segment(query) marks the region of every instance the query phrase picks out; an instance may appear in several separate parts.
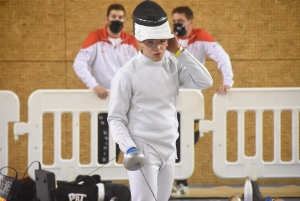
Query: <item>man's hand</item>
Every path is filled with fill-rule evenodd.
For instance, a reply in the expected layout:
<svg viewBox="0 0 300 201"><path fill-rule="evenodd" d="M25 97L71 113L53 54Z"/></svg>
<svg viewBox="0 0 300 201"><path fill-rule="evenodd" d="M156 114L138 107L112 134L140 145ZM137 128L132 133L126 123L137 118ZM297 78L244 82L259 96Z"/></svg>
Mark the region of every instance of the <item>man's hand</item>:
<svg viewBox="0 0 300 201"><path fill-rule="evenodd" d="M107 91L103 86L99 85L98 85L93 88L93 89L96 94L102 99L104 99L108 96L108 92Z"/></svg>
<svg viewBox="0 0 300 201"><path fill-rule="evenodd" d="M175 54L180 47L180 44L179 44L177 39L174 33L172 31L172 33L174 36L174 38L169 39L168 42L167 50L170 52Z"/></svg>
<svg viewBox="0 0 300 201"><path fill-rule="evenodd" d="M229 85L222 85L218 87L215 92L216 93L220 95L222 95L226 94L228 89L231 88Z"/></svg>

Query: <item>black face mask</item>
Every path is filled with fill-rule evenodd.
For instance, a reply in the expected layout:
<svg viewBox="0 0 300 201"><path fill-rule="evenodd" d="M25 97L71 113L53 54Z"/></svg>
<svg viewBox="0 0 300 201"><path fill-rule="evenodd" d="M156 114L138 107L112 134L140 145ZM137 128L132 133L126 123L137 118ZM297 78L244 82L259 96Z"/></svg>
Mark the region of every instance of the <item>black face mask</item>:
<svg viewBox="0 0 300 201"><path fill-rule="evenodd" d="M173 29L176 35L178 35L180 37L185 35L186 33L186 31L185 26L186 25L177 23L173 25Z"/></svg>
<svg viewBox="0 0 300 201"><path fill-rule="evenodd" d="M123 22L116 20L115 21L111 21L109 27L112 32L116 34L120 32L123 27Z"/></svg>

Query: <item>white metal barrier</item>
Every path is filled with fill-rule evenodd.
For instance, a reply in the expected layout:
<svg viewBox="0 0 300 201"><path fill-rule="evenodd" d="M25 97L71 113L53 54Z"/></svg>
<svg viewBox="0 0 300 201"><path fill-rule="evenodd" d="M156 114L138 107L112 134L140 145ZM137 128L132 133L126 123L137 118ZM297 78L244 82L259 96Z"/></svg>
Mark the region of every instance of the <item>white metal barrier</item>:
<svg viewBox="0 0 300 201"><path fill-rule="evenodd" d="M215 95L213 98L213 121L201 120L199 126L201 132L213 131L213 170L220 178L243 178L249 176L264 178L289 177L300 177L299 142L299 122L300 100L300 88L232 88L226 96ZM228 162L226 158L226 116L228 111L236 111L238 119L238 153L236 162ZM287 110L291 111L292 117L292 160L287 162L281 160L280 155L281 152L280 139L281 130L280 125L280 115L283 110ZM274 115L274 160L270 162L263 161L262 127L263 121L262 115L264 111L273 111ZM254 156L245 156L244 151L245 144L244 135L244 115L246 111L254 111L256 115L256 127L255 131L256 137L256 151Z"/></svg>
<svg viewBox="0 0 300 201"><path fill-rule="evenodd" d="M8 165L8 123L11 122L18 122L20 119L19 115L20 113L20 107L19 100L15 93L14 93L10 91L0 91L0 168ZM7 168L3 169L1 173L6 174L7 174Z"/></svg>
<svg viewBox="0 0 300 201"><path fill-rule="evenodd" d="M57 180L74 180L76 176L80 174L85 175L90 173L102 165L97 162L97 144L98 140L97 123L97 118L99 113L104 113L108 111L109 99L101 100L93 91L87 90L37 90L30 95L28 102L28 123L21 122L14 124L14 131L16 139L24 133L28 133L28 164L34 161L40 161L43 169L54 172ZM182 135L181 146L181 153L182 155L180 163L176 164L175 178L180 179L188 178L193 173L194 167L194 119L204 119L204 100L202 95L199 91L193 90L181 90L179 98L178 109L181 115L181 131ZM54 163L51 165L45 165L41 162L43 154L43 136L42 119L44 113L52 113L54 116ZM81 164L79 160L80 146L79 147L80 131L79 115L83 113L90 113L91 119L90 155L91 160L90 164ZM61 156L61 115L64 113L72 113L72 159L63 159ZM95 172L100 175L102 180L118 180L127 179L126 171L122 164L119 164L113 160ZM109 134L109 159L114 158L116 154L116 145ZM34 179L34 171L31 167L28 174Z"/></svg>
<svg viewBox="0 0 300 201"><path fill-rule="evenodd" d="M193 90L180 90L178 110L181 114L181 162L176 164L176 179L188 178L193 172L194 166L194 152L193 119L200 119L200 132L213 131L213 170L220 178L243 178L248 175L256 176L261 178L300 177L299 142L300 88L235 88L230 90L226 96L215 95L213 99L213 121L204 120L204 102L202 94ZM97 144L98 140L97 123L98 113L107 112L109 99L101 100L91 91L87 90L39 90L32 93L28 102L28 123L19 122L14 124L15 140L20 134L28 133L28 164L35 160L42 161L43 136L42 119L44 113L52 113L54 117L54 162L51 166L42 164L42 168L54 172L58 180L72 180L79 174L88 174L103 165L97 162ZM0 167L8 165L8 122L18 122L20 113L19 98L11 91L0 91ZM280 157L280 120L280 115L283 110L291 110L292 118L292 161L282 161ZM273 111L274 115L274 160L270 162L263 161L262 152L262 128L263 120L262 115L264 111ZM226 114L231 111L235 111L238 116L238 146L237 162L228 162L226 158ZM79 164L79 139L80 133L79 116L82 112L91 114L90 156L91 160L90 164ZM244 135L244 115L246 111L254 111L256 116L256 146L255 156L245 156L244 151L245 144ZM72 159L61 159L61 117L62 113L71 113L73 118L72 127ZM97 171L101 176L103 180L118 180L127 179L126 171L121 164L112 161ZM109 158L113 158L115 154L115 144L109 135ZM32 178L34 170L29 169L29 173ZM3 169L3 174L7 174L7 169Z"/></svg>

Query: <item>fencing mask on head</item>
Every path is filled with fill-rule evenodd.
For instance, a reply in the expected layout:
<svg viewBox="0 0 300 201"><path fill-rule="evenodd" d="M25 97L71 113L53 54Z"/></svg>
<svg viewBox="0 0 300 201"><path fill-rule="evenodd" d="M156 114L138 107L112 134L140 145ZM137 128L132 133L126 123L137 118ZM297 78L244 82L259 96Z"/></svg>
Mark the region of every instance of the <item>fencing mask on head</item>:
<svg viewBox="0 0 300 201"><path fill-rule="evenodd" d="M174 36L171 32L171 30L168 21L167 15L160 5L152 1L148 0L149 1L144 1L137 5L133 12L134 33L137 40L139 41L143 41L147 39L169 39L174 37Z"/></svg>

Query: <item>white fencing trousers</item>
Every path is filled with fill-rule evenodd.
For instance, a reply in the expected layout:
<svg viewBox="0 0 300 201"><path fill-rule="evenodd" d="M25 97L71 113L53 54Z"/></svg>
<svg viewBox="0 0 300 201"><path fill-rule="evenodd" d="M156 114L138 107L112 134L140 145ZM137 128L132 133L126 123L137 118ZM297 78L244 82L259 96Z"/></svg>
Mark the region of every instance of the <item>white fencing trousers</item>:
<svg viewBox="0 0 300 201"><path fill-rule="evenodd" d="M171 192L174 180L175 172L175 162L176 150L165 162L161 157L153 148L145 143L137 142L135 141L137 147L143 151L146 159L146 164L141 168L155 196L158 201L168 201L170 197ZM132 171L127 171L129 181L131 193L132 201L155 201L152 193L140 170Z"/></svg>

